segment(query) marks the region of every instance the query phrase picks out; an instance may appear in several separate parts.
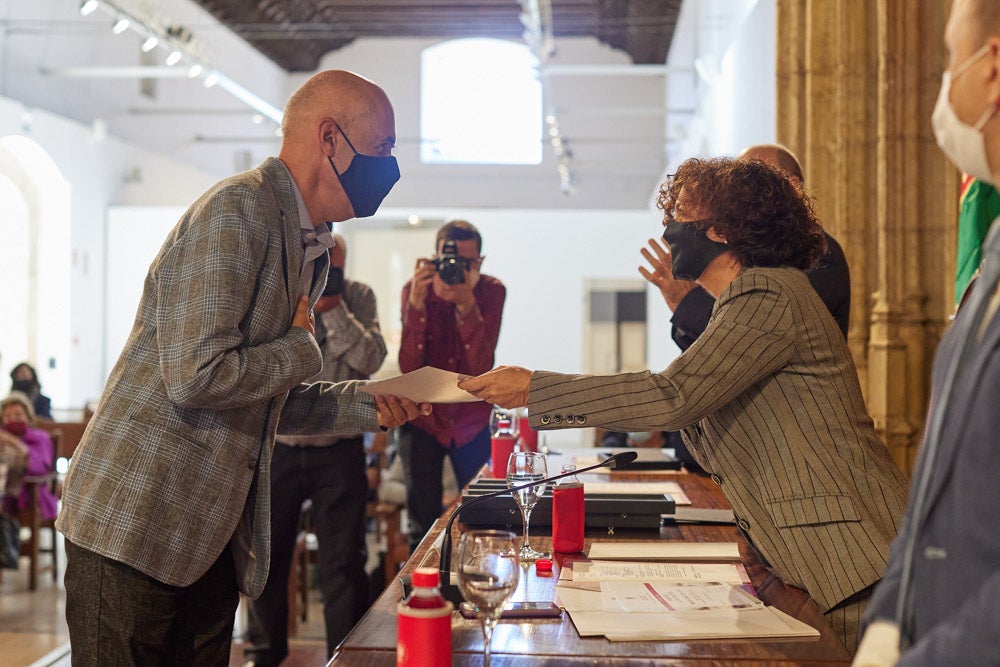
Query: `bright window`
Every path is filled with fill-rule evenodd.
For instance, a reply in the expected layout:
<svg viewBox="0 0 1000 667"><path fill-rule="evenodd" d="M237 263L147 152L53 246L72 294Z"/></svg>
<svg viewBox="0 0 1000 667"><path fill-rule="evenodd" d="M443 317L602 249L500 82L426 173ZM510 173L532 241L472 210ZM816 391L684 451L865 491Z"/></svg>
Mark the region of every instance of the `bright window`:
<svg viewBox="0 0 1000 667"><path fill-rule="evenodd" d="M425 49L422 54L421 70L421 160L425 163L510 164L540 164L542 157L542 89L537 74L537 62L524 45L501 40L475 38L449 41Z"/></svg>

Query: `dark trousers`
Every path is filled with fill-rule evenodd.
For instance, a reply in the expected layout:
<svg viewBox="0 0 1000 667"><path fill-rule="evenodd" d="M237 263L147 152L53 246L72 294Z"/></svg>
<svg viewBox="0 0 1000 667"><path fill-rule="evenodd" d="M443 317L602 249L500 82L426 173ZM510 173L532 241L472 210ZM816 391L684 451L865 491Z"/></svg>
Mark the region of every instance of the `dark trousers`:
<svg viewBox="0 0 1000 667"><path fill-rule="evenodd" d="M407 491L407 509L410 527L411 548L415 547L436 519L441 515L443 489L442 480L443 462L446 455L451 459L459 489L467 485L489 459L491 436L487 425L472 441L460 447L444 447L430 434L409 424L404 424L399 430L398 450L402 460Z"/></svg>
<svg viewBox="0 0 1000 667"><path fill-rule="evenodd" d="M66 592L66 617L70 635L72 665L92 667L139 665L143 667L165 665L225 666L229 663L231 639L239 597L234 562L228 546L208 571L194 583L185 587L173 587L158 581L129 566L77 546L66 540L67 563L64 580Z"/></svg>
<svg viewBox="0 0 1000 667"><path fill-rule="evenodd" d="M369 602L368 580L364 568L366 560L365 535L366 506L368 489L365 455L362 438L358 437L328 446L289 446L278 443L274 446L271 465L271 559L268 579L260 597L252 602L250 610L249 638L253 645L246 653L259 666L278 665L288 655L288 580L302 504L310 498L312 523L318 542L319 585L323 598L327 645L329 655L365 612Z"/></svg>

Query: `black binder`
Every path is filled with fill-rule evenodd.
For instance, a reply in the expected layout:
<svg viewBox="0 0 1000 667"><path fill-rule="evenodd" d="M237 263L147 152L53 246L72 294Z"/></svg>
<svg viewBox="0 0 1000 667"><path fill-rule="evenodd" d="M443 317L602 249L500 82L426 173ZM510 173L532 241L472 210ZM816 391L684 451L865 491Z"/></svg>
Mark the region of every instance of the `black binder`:
<svg viewBox="0 0 1000 667"><path fill-rule="evenodd" d="M660 529L662 514L673 514L675 510L674 500L667 494L621 494L585 493L585 525L587 529L603 529L612 532L617 528L641 528ZM520 530L522 526L520 510L514 499L507 494L492 498L488 498L463 511L460 519L465 525L476 526L502 527L512 530ZM548 485L544 494L538 501L531 514L530 521L532 527L552 527L552 488ZM479 479L471 483L462 493L463 500L507 487L506 481L498 479Z"/></svg>

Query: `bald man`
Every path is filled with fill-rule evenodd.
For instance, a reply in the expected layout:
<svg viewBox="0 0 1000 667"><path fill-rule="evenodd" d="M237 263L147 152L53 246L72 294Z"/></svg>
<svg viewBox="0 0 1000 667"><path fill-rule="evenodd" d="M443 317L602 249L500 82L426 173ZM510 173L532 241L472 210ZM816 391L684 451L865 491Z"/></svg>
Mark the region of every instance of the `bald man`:
<svg viewBox="0 0 1000 667"><path fill-rule="evenodd" d="M640 272L646 280L658 287L672 313L672 337L683 352L697 339L707 326L714 304L712 296L692 281L675 280L672 275L669 253L659 241L651 239L648 248L641 252L652 268L639 267ZM849 328L850 304L850 281L849 268L841 246L826 232L827 250L807 276L846 338ZM801 167L795 156L785 147L775 144L760 144L745 149L739 158L761 161L783 173L798 187L802 186L804 179Z"/></svg>
<svg viewBox="0 0 1000 667"><path fill-rule="evenodd" d="M57 526L67 538L66 613L75 665L122 665L227 664L239 591L256 598L264 587L270 562L270 466L274 433L346 435L399 425L431 407L389 397L373 397L359 391L362 382L301 384L321 370L322 356L314 335L313 309L324 288L332 240L327 222L371 215L400 175L392 151L395 136L393 110L384 92L370 81L349 72L327 71L310 78L288 101L280 156L215 185L192 205L169 234L147 273L135 323L71 464Z"/></svg>
<svg viewBox="0 0 1000 667"><path fill-rule="evenodd" d="M312 524L318 541L317 561L319 586L323 600L328 656L368 608L369 588L364 566L366 561L365 529L368 489L363 434L290 436L278 431L271 463L271 566L268 580L260 597L251 604L249 636L252 646L245 652L256 667L278 666L288 654L288 578L303 501L310 500ZM316 305L316 338L323 356L322 370L307 382L368 379L382 364L387 352L380 329L374 292L368 285L344 277L347 254L346 240L334 233L335 246L330 250L330 265L325 288Z"/></svg>

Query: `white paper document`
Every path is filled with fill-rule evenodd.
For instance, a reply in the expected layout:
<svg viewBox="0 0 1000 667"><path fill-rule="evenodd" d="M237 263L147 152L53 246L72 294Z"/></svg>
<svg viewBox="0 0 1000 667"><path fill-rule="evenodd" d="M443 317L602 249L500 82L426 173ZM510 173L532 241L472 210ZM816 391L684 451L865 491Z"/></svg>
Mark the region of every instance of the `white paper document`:
<svg viewBox="0 0 1000 667"><path fill-rule="evenodd" d="M566 582L579 583L609 581L670 582L721 582L738 585L750 583L749 577L743 564L719 563L675 563L653 562L600 561L596 562L574 562L571 567L563 567L560 573L560 584Z"/></svg>
<svg viewBox="0 0 1000 667"><path fill-rule="evenodd" d="M719 639L818 637L819 631L773 607L765 606L751 609L677 612L669 613L609 613L601 611L574 611L566 608L580 636L603 636L612 641Z"/></svg>
<svg viewBox="0 0 1000 667"><path fill-rule="evenodd" d="M589 556L591 560L673 561L694 562L703 562L736 561L740 560L738 544L734 542L705 543L656 541L654 542L595 542L590 546Z"/></svg>
<svg viewBox="0 0 1000 667"><path fill-rule="evenodd" d="M427 366L390 379L370 382L362 387L361 391L371 394L391 395L406 398L419 403L459 403L479 401L475 396L457 387L457 382L466 376L432 367Z"/></svg>
<svg viewBox="0 0 1000 667"><path fill-rule="evenodd" d="M611 613L648 613L729 609L747 609L763 606L762 602L739 587L731 584L718 582L661 582L623 581L601 581L602 602L604 611Z"/></svg>
<svg viewBox="0 0 1000 667"><path fill-rule="evenodd" d="M668 494L674 501L675 505L687 505L691 502L682 490L679 484L673 481L660 482L590 481L583 479L585 494L624 495L657 495Z"/></svg>

